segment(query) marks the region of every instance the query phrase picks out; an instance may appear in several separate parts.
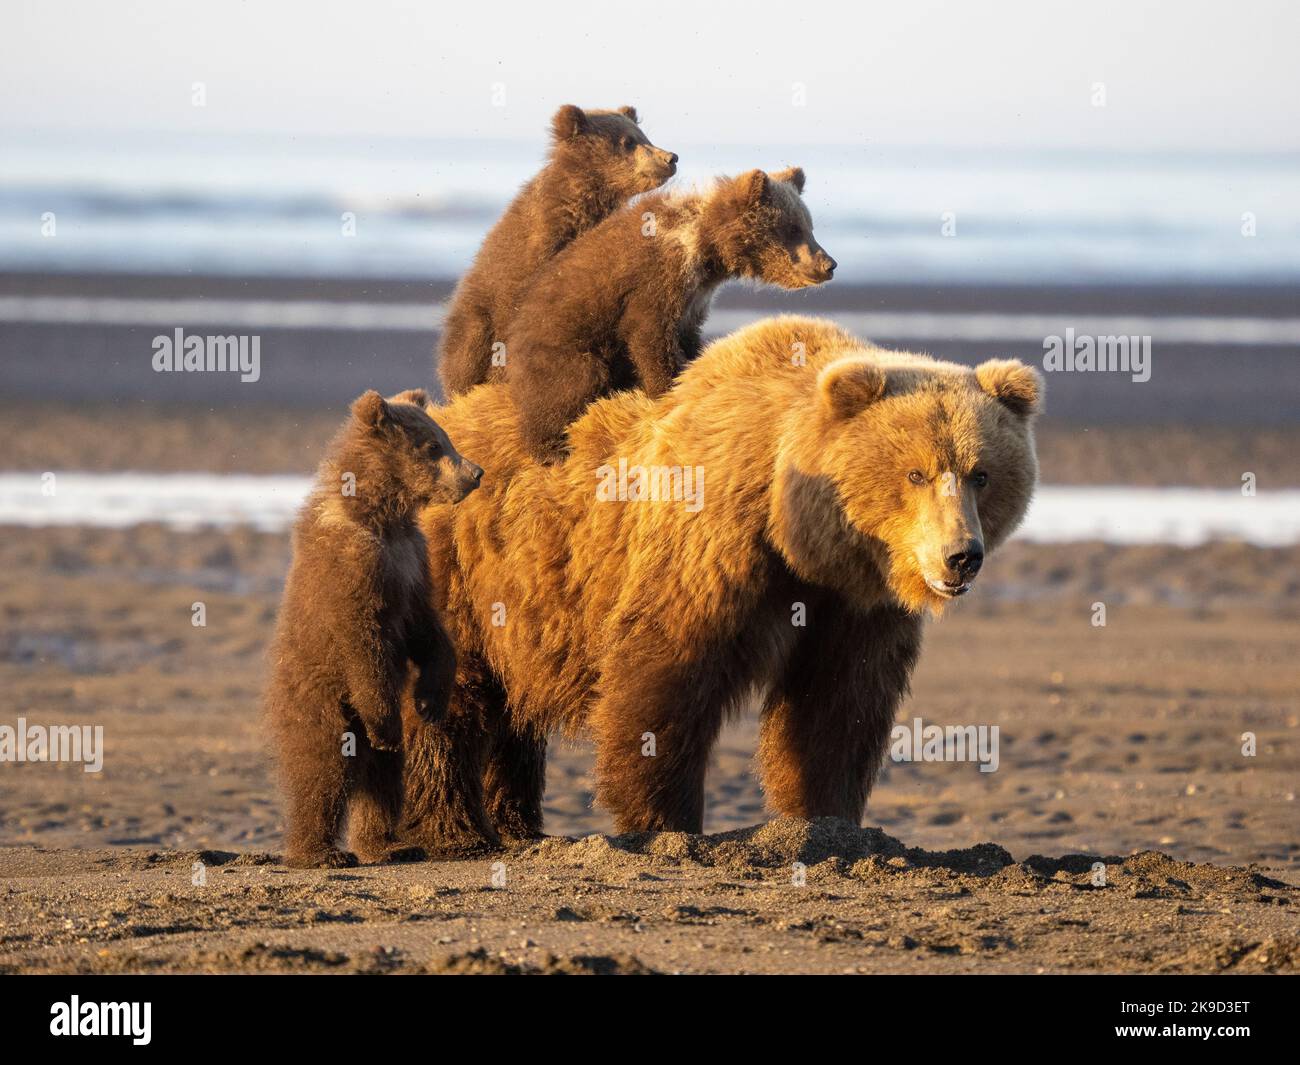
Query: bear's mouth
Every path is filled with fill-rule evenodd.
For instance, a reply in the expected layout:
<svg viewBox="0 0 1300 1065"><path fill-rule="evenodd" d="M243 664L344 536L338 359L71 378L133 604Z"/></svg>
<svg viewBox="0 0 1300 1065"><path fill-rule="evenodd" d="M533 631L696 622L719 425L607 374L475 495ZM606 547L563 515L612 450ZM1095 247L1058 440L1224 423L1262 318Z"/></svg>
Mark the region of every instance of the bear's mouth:
<svg viewBox="0 0 1300 1065"><path fill-rule="evenodd" d="M947 581L927 578L927 584L931 590L945 598L954 598L962 596L970 590L972 582L968 580Z"/></svg>

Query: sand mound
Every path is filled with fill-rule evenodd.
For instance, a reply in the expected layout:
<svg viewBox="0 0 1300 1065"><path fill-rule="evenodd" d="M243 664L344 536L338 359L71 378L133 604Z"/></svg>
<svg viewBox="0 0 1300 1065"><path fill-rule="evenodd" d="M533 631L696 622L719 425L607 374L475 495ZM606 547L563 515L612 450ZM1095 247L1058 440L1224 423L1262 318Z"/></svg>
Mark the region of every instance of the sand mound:
<svg viewBox="0 0 1300 1065"><path fill-rule="evenodd" d="M1153 850L1130 855L1069 854L1059 857L1032 855L1018 864L1004 847L986 842L967 848L937 851L909 847L877 828L863 828L836 818L805 819L779 818L762 825L713 835L678 833L638 833L612 836L592 835L579 840L552 837L522 852L523 860L553 861L604 875L645 875L654 868L688 865L719 869L743 879L768 879L779 870L782 877L801 866L810 881L839 877L870 882L905 875L928 883L973 880L982 888L1026 895L1048 890L1118 889L1133 898L1199 898L1227 896L1275 905L1289 905L1300 900L1296 888L1249 868L1183 862Z"/></svg>

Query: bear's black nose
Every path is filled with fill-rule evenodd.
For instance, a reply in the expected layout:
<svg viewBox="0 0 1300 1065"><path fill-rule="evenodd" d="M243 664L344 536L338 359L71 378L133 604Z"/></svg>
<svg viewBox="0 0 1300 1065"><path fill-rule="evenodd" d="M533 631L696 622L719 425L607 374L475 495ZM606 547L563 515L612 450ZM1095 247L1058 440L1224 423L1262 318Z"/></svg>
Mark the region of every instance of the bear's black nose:
<svg viewBox="0 0 1300 1065"><path fill-rule="evenodd" d="M963 578L970 578L975 576L981 568L984 556L983 544L977 540L971 540L958 551L950 554L945 558L945 562L949 569L958 574Z"/></svg>
<svg viewBox="0 0 1300 1065"><path fill-rule="evenodd" d="M678 155L675 153L669 153L668 160L669 164L676 164L679 159Z"/></svg>

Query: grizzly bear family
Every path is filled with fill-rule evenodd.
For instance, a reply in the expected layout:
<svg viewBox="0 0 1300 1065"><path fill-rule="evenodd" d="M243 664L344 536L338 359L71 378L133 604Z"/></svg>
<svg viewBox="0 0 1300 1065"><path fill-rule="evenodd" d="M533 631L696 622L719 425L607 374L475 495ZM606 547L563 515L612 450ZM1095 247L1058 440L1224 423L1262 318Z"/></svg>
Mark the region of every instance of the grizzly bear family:
<svg viewBox="0 0 1300 1065"><path fill-rule="evenodd" d="M705 767L724 718L754 704L762 709L759 761L769 805L780 814L860 819L919 650L922 617L968 591L984 559L1022 520L1037 478L1033 431L1042 385L1034 369L1006 359L969 367L871 347L822 320L784 317L759 323L699 351L702 325L714 288L738 276L794 288L829 280L836 264L813 239L800 170L751 172L695 194L654 193L677 161L645 141L633 111L587 112L565 107L554 117L552 159L498 222L456 293L444 332L440 371L449 402L439 408L420 393L361 399L300 522L278 642L280 661L269 702L286 764L291 861L332 865L351 858L336 845L347 802L353 851L364 860L471 854L541 835L547 738L557 732L590 734L596 745L597 796L621 830L702 830ZM464 481L427 480L427 433L451 457L448 434L488 467L482 486L460 504ZM367 482L393 498L343 505L333 498L341 461L385 470ZM338 755L341 732L355 719L364 756L345 764ZM414 437L411 399L428 415Z"/></svg>

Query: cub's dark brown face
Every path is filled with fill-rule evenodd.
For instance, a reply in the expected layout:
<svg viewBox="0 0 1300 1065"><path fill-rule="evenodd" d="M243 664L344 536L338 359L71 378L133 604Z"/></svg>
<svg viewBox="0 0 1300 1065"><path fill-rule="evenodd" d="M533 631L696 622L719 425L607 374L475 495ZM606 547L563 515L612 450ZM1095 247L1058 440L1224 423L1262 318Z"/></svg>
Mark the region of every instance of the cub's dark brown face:
<svg viewBox="0 0 1300 1065"><path fill-rule="evenodd" d="M748 230L746 241L751 265L751 275L756 279L788 289L798 289L818 285L832 279L837 263L814 238L812 218L802 198L805 176L799 167L772 174L756 171L746 176L746 191Z"/></svg>
<svg viewBox="0 0 1300 1065"><path fill-rule="evenodd" d="M570 104L558 110L553 122L556 149L591 171L601 175L606 186L625 198L655 189L675 175L677 154L654 146L640 128L635 109L629 106L610 111L597 110L585 111Z"/></svg>
<svg viewBox="0 0 1300 1065"><path fill-rule="evenodd" d="M369 402L359 406L357 417L382 446L387 457L390 474L417 504L458 502L479 486L484 470L458 453L446 433L426 412L431 400L423 389L411 389L384 400L376 395Z"/></svg>

